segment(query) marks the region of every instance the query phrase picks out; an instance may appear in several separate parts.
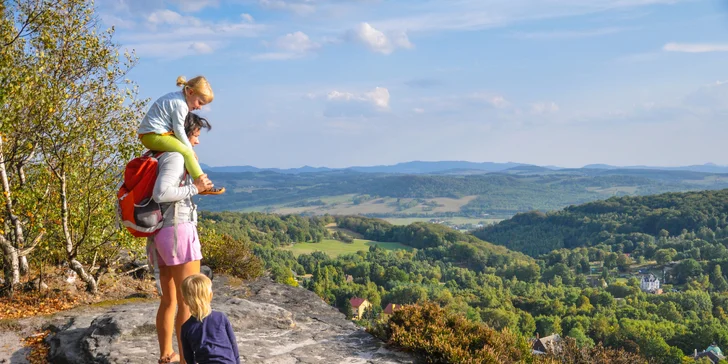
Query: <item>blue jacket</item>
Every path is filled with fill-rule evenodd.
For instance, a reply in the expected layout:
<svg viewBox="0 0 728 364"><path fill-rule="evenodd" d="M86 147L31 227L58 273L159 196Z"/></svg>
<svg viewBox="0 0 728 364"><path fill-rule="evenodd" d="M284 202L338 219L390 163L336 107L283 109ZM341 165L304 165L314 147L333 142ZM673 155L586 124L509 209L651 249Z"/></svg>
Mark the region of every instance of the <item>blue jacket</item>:
<svg viewBox="0 0 728 364"><path fill-rule="evenodd" d="M221 312L213 310L210 315L204 318L201 322L193 316L188 319L182 326L181 331L181 339L183 347L183 354L187 363L212 364L240 364L238 349L236 339L230 322L226 316Z"/></svg>

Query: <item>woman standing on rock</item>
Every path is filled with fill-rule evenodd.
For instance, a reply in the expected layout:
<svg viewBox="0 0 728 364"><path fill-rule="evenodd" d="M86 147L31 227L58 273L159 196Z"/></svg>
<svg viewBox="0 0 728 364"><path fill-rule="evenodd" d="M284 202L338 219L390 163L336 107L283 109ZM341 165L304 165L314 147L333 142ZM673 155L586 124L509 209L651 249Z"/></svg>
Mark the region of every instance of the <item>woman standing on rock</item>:
<svg viewBox="0 0 728 364"><path fill-rule="evenodd" d="M156 264L159 268L159 282L163 291L156 319L156 325L160 350L159 364L178 362L185 364L185 360L179 354L174 352L172 342L173 330L177 332L178 348L182 350L180 338L181 326L190 318L190 311L183 298L181 288L184 279L194 274L200 273L201 248L197 230L197 219L196 206L192 200L193 196L210 188L212 184L205 173L193 181L186 171L182 154L175 152L168 152L161 155L158 160L158 174L153 193L153 199L160 204L165 217L163 226L148 245L147 252L151 260L156 260ZM211 130L210 122L190 112L185 120L185 132L192 146L199 144L199 137L201 129ZM166 213L169 208L177 210Z"/></svg>

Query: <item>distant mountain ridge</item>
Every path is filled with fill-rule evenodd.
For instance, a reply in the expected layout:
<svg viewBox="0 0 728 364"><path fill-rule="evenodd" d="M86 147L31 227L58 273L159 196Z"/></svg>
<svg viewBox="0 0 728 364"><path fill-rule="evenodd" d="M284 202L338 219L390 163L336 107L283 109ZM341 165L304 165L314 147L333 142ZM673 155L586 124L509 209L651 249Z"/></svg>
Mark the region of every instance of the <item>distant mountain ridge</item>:
<svg viewBox="0 0 728 364"><path fill-rule="evenodd" d="M306 166L286 169L276 168L261 168L248 165L240 166L228 166L214 167L202 164L203 169L210 172L227 173L256 172L268 171L286 174L295 174L350 170L365 173L418 174L463 174L461 175L488 173L545 173L559 171L572 171L582 169L618 170L656 170L685 171L711 173L728 173L728 166L722 166L711 163L700 165L679 166L675 167L645 166L640 165L632 166L617 166L605 164L590 164L580 168L563 168L555 166L540 166L529 164L510 162L503 163L493 162L445 161L411 161L390 165L364 166L355 166L344 168L335 168Z"/></svg>
<svg viewBox="0 0 728 364"><path fill-rule="evenodd" d="M666 170L687 171L711 173L728 173L728 166L722 166L711 163L707 163L702 165L695 165L671 167L651 166L638 165L636 166L616 166L604 164L592 164L584 166L583 168L594 169L647 169Z"/></svg>

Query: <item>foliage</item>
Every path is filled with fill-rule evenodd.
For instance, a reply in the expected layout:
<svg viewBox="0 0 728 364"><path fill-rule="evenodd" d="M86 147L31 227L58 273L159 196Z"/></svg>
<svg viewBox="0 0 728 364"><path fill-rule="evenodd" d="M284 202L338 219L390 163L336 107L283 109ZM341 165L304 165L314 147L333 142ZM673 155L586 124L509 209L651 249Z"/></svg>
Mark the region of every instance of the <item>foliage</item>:
<svg viewBox="0 0 728 364"><path fill-rule="evenodd" d="M555 363L570 364L647 364L648 361L636 354L625 351L623 348L607 348L600 344L593 347L587 347L578 344L578 340L573 338L566 338L562 343L561 351L556 355L550 355L550 359Z"/></svg>
<svg viewBox="0 0 728 364"><path fill-rule="evenodd" d="M505 328L501 330L494 329L485 324L469 321L462 316L450 313L433 303L426 303L421 305L408 305L395 312L388 322L372 327L369 331L392 344L422 355L428 362L435 363L539 363L590 364L646 364L647 360L637 354L628 352L621 348L615 349L601 345L591 346L578 345L577 340L569 337L557 344L557 352L551 352L544 356L533 355L528 341L522 336Z"/></svg>
<svg viewBox="0 0 728 364"><path fill-rule="evenodd" d="M443 309L433 303L426 303L422 305L408 305L395 312L383 329L379 330L381 337L390 343L423 355L429 363L511 363L534 362L527 341L506 328L499 332L483 324L473 323L462 316L449 314Z"/></svg>
<svg viewBox="0 0 728 364"><path fill-rule="evenodd" d="M81 0L41 1L22 0L9 3L7 8L3 7L0 34L3 54L0 81L9 88L3 95L2 135L0 173L3 183L5 209L3 218L6 223L2 238L12 244L2 244L7 268L12 283L17 283L18 260L40 244L51 252L35 255L35 259L62 257L87 285L89 291L96 292L99 280L109 268L116 248L129 245L134 241L114 228L114 208L108 197L113 196L119 170L140 148L135 134L143 103L136 99L136 87L124 77L136 61L131 55L119 56L117 47L112 41L113 30L102 30L97 25L92 3ZM25 236L35 236L34 241L26 241Z"/></svg>
<svg viewBox="0 0 728 364"><path fill-rule="evenodd" d="M659 259L662 264L674 259L696 258L728 258L728 253L722 243L728 236L728 212L724 207L728 197L728 190L681 193L669 193L658 195L638 197L621 197L570 207L550 213L531 212L519 214L496 225L484 227L474 232L477 237L534 256L562 248L592 247L604 244L616 252L630 253L633 259L639 256L649 259Z"/></svg>
<svg viewBox="0 0 728 364"><path fill-rule="evenodd" d="M227 273L239 278L246 279L253 279L258 277L263 274L263 264L260 258L253 254L251 241L243 239L235 239L229 235L216 233L214 230L200 228L200 239L205 243L201 244L203 259L202 263L211 267L214 271L222 273Z"/></svg>
<svg viewBox="0 0 728 364"><path fill-rule="evenodd" d="M229 212L203 212L204 218L200 220L201 226L217 229L226 233L237 239L247 239L266 246L280 246L298 242L320 241L325 238L330 238L331 234L325 226L334 221L332 217L315 218L296 215L278 215L258 213L250 213L244 214Z"/></svg>
<svg viewBox="0 0 728 364"><path fill-rule="evenodd" d="M619 348L656 362L675 362L696 349L702 350L714 342L722 347L728 347L728 292L707 290L716 280L706 276L698 281L689 281L679 292L651 295L640 290L638 279L615 282L613 276L618 268L619 254L597 247L555 250L534 260L439 225L419 223L398 228L382 220L359 217L335 217L336 223L370 238L395 239L420 247L411 251L386 249L371 245L368 250L333 257L321 251L295 256L268 241L265 234L256 234L264 245L252 241L255 252L272 272L280 272L282 280L295 272L301 285L314 292L327 302L345 312L345 301L355 296L369 299L375 312L390 304L435 304L449 314L459 315L474 323L487 325L495 330L507 327L514 333L529 338L536 334L547 335L556 332L573 338L580 349L591 355L617 358L628 354L599 354L600 346L605 350ZM601 286L598 273L591 273L590 262L601 260L615 272L607 275L609 286ZM378 317L369 313L358 323L369 328L377 327ZM308 223L315 225L329 222L328 217L314 217ZM717 264L705 262L706 269L715 274ZM286 219L285 216L258 215L262 219ZM241 221L253 218L248 214L239 214ZM575 354L577 363L584 354Z"/></svg>

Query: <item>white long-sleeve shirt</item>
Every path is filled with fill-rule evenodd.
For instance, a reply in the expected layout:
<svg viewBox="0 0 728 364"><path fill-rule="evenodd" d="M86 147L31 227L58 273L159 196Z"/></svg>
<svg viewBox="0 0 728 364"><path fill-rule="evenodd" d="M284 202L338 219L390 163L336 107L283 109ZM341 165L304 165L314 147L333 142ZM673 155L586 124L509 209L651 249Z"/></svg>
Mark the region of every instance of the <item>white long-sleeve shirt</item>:
<svg viewBox="0 0 728 364"><path fill-rule="evenodd" d="M158 160L158 176L153 190L153 194L152 198L161 205L163 214L173 203L178 202L177 209L178 223L189 222L197 223L197 217L196 207L191 198L199 193L190 175L185 173L184 158L180 153L174 152L162 153ZM163 227L174 226L174 214L170 213L165 216Z"/></svg>
<svg viewBox="0 0 728 364"><path fill-rule="evenodd" d="M189 111L189 108L182 91L176 91L164 95L154 102L143 119L138 129L138 134L145 134L149 133L162 134L172 131L177 138L190 148L193 148L186 135L184 128L185 119Z"/></svg>

